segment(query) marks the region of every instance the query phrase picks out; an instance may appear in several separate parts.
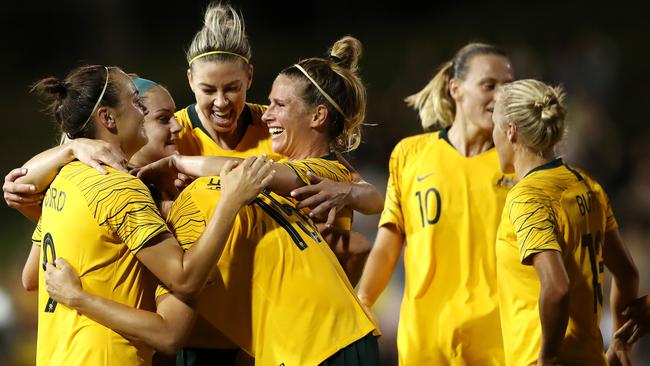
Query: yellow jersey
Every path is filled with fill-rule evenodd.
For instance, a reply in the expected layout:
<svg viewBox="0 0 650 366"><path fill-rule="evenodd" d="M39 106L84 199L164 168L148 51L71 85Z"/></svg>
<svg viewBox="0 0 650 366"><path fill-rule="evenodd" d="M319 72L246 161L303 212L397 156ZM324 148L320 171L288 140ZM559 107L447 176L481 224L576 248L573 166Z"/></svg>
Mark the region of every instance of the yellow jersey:
<svg viewBox="0 0 650 366"><path fill-rule="evenodd" d="M133 176L105 167L110 173L106 176L79 162L72 162L63 167L46 192L42 207L42 215L32 238L35 245L42 245L41 263L52 263L56 257L64 257L79 274L83 288L91 293L132 307L155 311L154 296L156 280L134 256L151 238L168 231L146 186ZM49 298L44 281L44 265L39 270L37 358L37 365L147 365L151 363L151 349L133 343L112 330Z"/></svg>
<svg viewBox="0 0 650 366"><path fill-rule="evenodd" d="M272 192L265 192L257 197L254 202L240 210L221 258L218 263L218 269L201 294L197 307L198 314L222 333L238 347L255 357L257 363L264 365L317 365L339 350L376 330L376 326L360 304L337 258L320 235L314 223L303 213L295 207L295 203ZM203 231L221 194L219 177L205 177L197 180L184 190L173 205L167 221L184 249L188 248ZM164 288L159 287L158 296L167 292Z"/></svg>
<svg viewBox="0 0 650 366"><path fill-rule="evenodd" d="M338 182L351 182L353 179L351 172L343 165L338 161L335 153L331 153L323 158L310 158L297 161L293 161L289 162L285 160L284 163L290 167L301 181L307 185L311 184L308 175L310 172L318 176ZM351 230L353 218L353 210L348 208L344 208L337 213L333 226L338 229L347 230ZM303 209L307 214L310 210L308 208Z"/></svg>
<svg viewBox="0 0 650 366"><path fill-rule="evenodd" d="M400 365L443 365L448 364L503 365L503 353L499 317L496 278L495 238L506 194L514 182L513 177L501 173L497 153L494 148L474 157L464 157L450 144L445 130L404 138L394 149L390 158L386 200L379 226L393 224L405 237L405 288L401 308L397 342Z"/></svg>
<svg viewBox="0 0 650 366"><path fill-rule="evenodd" d="M530 171L508 194L497 238L497 255L499 294L503 336L507 365L536 365L542 337L538 303L540 294L540 281L531 262L531 255L551 249L561 253L570 282L569 319L565 337L561 347L559 363L569 365L606 365L599 323L602 300L602 283L604 267L602 256L603 237L606 232L617 228L607 197L600 185L583 173L563 163L560 158Z"/></svg>
<svg viewBox="0 0 650 366"><path fill-rule="evenodd" d="M272 151L271 138L266 124L260 119L268 106L246 103L243 111L240 120L247 124L247 128L239 144L232 150L225 149L215 142L202 124L196 111L196 103L174 113L181 127L178 139L178 148L180 153L184 155L205 156L226 156L244 158L255 155L267 154L268 158L278 161L284 157Z"/></svg>

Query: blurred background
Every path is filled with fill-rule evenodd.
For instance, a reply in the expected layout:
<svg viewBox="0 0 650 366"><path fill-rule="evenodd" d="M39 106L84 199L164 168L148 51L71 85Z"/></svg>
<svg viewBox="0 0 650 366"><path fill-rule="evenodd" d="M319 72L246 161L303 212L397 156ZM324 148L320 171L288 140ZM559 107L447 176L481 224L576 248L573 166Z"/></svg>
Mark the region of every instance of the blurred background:
<svg viewBox="0 0 650 366"><path fill-rule="evenodd" d="M455 51L470 40L498 44L511 55L517 78L530 77L565 86L569 97L569 133L563 147L566 160L585 169L603 184L609 193L626 242L641 272L640 294L650 292L650 147L650 126L646 109L650 104L647 73L650 57L647 41L650 31L645 14L636 4L623 2L601 6L597 2L525 3L518 1L472 3L465 1L419 3L403 1L379 5L371 1L348 2L333 0L315 2L237 1L232 3L243 12L253 49L254 79L248 100L265 104L272 81L278 71L300 58L321 55L337 38L350 33L362 41L365 48L361 65L369 96L367 121L378 125L366 128L363 145L349 157L366 179L384 191L387 177L387 163L392 147L403 137L421 132L416 113L408 109L401 100L424 86L442 63L452 57ZM2 176L40 151L55 144L57 135L53 122L40 112L43 106L28 92L30 83L49 75L64 76L69 70L86 63L114 65L167 85L180 109L194 100L186 81L184 51L201 24L206 1L61 0L57 1L13 1L0 8L0 38L2 42L0 108L5 116L1 140L6 152L0 157L0 172ZM30 248L30 238L34 225L18 213L0 203L0 220L3 234L0 240L0 352L3 365L34 365L37 315L35 294L23 291L19 275ZM375 308L383 333L380 347L384 365L396 365L395 337L404 275L400 266ZM636 364L650 364L650 335L634 346ZM355 224L373 240L378 218L359 216ZM605 307L602 325L606 342L611 332L608 311Z"/></svg>

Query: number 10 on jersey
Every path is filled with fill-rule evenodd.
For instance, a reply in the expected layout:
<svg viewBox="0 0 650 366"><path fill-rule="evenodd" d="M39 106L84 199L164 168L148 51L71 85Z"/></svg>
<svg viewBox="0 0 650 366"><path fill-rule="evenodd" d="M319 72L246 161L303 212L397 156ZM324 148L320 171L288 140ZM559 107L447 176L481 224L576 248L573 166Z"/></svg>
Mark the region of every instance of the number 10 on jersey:
<svg viewBox="0 0 650 366"><path fill-rule="evenodd" d="M416 191L415 195L418 201L422 228L426 225L432 225L437 223L440 218L441 212L441 199L440 194L438 190L434 188L430 188L425 191ZM435 212L431 212L429 209L435 207Z"/></svg>

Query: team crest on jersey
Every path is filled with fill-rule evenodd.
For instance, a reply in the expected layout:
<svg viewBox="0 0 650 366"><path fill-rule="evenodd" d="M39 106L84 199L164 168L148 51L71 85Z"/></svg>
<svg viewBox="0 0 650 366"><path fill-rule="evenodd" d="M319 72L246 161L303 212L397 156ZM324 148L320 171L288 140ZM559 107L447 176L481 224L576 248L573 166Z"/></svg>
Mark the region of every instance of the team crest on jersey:
<svg viewBox="0 0 650 366"><path fill-rule="evenodd" d="M503 175L497 180L496 185L499 188L509 189L511 188L517 183L517 179L512 176Z"/></svg>

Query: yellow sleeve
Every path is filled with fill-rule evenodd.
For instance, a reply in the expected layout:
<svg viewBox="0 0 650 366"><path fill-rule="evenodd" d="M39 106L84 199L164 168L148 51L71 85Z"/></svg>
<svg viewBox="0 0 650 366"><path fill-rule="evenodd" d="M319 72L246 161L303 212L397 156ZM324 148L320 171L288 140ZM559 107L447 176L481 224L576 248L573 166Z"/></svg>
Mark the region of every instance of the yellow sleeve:
<svg viewBox="0 0 650 366"><path fill-rule="evenodd" d="M401 233L405 233L403 215L400 200L400 186L399 186L402 163L402 158L403 144L401 141L394 149L390 156L389 165L389 177L386 190L386 195L384 207L378 226L381 227L388 224L394 224Z"/></svg>
<svg viewBox="0 0 650 366"><path fill-rule="evenodd" d="M352 173L340 163L338 161L319 158L310 158L303 160L283 163L291 168L299 178L302 181L307 185L311 184L308 175L309 171L318 176L339 182L352 182Z"/></svg>
<svg viewBox="0 0 650 366"><path fill-rule="evenodd" d="M179 196L173 204L167 219L169 227L183 249L189 249L200 237L206 226L206 221L204 215L197 205L193 200L192 191L186 188Z"/></svg>
<svg viewBox="0 0 650 366"><path fill-rule="evenodd" d="M39 218L37 225L33 233L31 238L33 245L42 246L42 229L41 218Z"/></svg>
<svg viewBox="0 0 650 366"><path fill-rule="evenodd" d="M156 289L155 293L155 297L157 300L157 298L166 294L170 293L170 292L163 284L159 284Z"/></svg>
<svg viewBox="0 0 650 366"><path fill-rule="evenodd" d="M558 225L555 212L548 198L544 197L542 193L523 190L518 190L515 188L508 197L506 204L506 208L508 211L508 217L513 226L519 248L521 262L528 265L527 260L534 254L548 250L563 251L557 239L557 229Z"/></svg>
<svg viewBox="0 0 650 366"><path fill-rule="evenodd" d="M82 188L87 199L91 211L100 225L106 228L120 238L125 245L134 253L141 249L148 241L157 235L168 231L167 227L159 212L147 187L138 179L127 174L117 173L111 173L97 183Z"/></svg>

